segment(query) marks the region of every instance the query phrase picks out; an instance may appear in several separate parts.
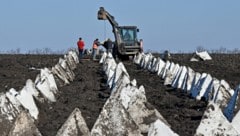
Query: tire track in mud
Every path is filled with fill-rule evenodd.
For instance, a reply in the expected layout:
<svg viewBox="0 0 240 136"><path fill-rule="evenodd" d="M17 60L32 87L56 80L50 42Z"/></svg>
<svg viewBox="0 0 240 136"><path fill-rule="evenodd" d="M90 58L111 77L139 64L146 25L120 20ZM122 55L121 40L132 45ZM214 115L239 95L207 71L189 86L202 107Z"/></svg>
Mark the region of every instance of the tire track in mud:
<svg viewBox="0 0 240 136"><path fill-rule="evenodd" d="M168 122L171 126L172 130L182 136L190 136L194 135L197 128L200 123L203 114L207 105L207 103L202 101L197 101L193 99L192 99L185 93L180 90L176 90L169 87L163 85L163 79L162 81L160 77L158 77L156 73L151 73L145 70L141 69L136 65L129 61L125 61L124 64L131 78L131 80L136 79L138 85L143 85L145 88L146 95L148 102L152 104L162 115Z"/></svg>

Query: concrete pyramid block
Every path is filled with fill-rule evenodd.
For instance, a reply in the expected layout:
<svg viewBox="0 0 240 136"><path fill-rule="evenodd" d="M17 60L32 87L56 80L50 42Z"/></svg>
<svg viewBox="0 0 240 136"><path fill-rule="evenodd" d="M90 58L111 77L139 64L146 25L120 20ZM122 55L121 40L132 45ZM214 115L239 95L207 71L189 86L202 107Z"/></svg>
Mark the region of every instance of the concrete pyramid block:
<svg viewBox="0 0 240 136"><path fill-rule="evenodd" d="M206 73L202 73L196 84L194 85L193 86L191 90L191 96L194 98L196 98L200 91L203 83L204 82L206 77L207 77L207 74Z"/></svg>
<svg viewBox="0 0 240 136"><path fill-rule="evenodd" d="M180 67L179 64L175 64L172 69L168 70L166 76L166 77L164 81L164 85L171 85Z"/></svg>
<svg viewBox="0 0 240 136"><path fill-rule="evenodd" d="M180 88L178 89L182 88L182 85L183 87L186 81L187 71L187 69L184 65L178 79L176 88Z"/></svg>
<svg viewBox="0 0 240 136"><path fill-rule="evenodd" d="M191 93L193 89L197 84L199 79L200 79L201 75L199 72L195 72L194 76L191 87L190 92Z"/></svg>
<svg viewBox="0 0 240 136"><path fill-rule="evenodd" d="M14 107L10 100L8 99L4 93L0 93L0 127L2 131L0 131L0 135L2 136L6 136L8 133L13 124L14 119L18 116L19 113L18 112Z"/></svg>
<svg viewBox="0 0 240 136"><path fill-rule="evenodd" d="M74 60L77 65L79 63L79 59L78 54L76 50L71 50L67 53L69 57L70 55Z"/></svg>
<svg viewBox="0 0 240 136"><path fill-rule="evenodd" d="M146 55L147 54L142 54L142 58L141 58L139 66L142 68L144 68L145 61Z"/></svg>
<svg viewBox="0 0 240 136"><path fill-rule="evenodd" d="M183 66L180 66L177 71L173 80L172 81L171 85L173 88L177 88L179 78L182 72L183 68Z"/></svg>
<svg viewBox="0 0 240 136"><path fill-rule="evenodd" d="M227 104L230 99L234 93L234 90L230 89L230 88L227 82L223 80L219 81L221 82L216 82L214 86L217 86L215 87L219 89L216 90L214 89L215 92L213 98L214 102L218 104L222 108L226 107Z"/></svg>
<svg viewBox="0 0 240 136"><path fill-rule="evenodd" d="M91 131L91 136L121 136L125 135L132 136L141 136L141 132L138 127L136 123L133 120L127 111L120 102L115 99L109 98L105 104L100 114Z"/></svg>
<svg viewBox="0 0 240 136"><path fill-rule="evenodd" d="M159 58L158 63L157 75L161 77L164 70L164 68L166 64L161 58L160 60Z"/></svg>
<svg viewBox="0 0 240 136"><path fill-rule="evenodd" d="M44 77L41 77L38 75L35 81L36 85L36 88L42 93L45 98L51 102L56 102L56 99L53 91L51 91L49 79L48 81L48 78Z"/></svg>
<svg viewBox="0 0 240 136"><path fill-rule="evenodd" d="M238 111L234 117L231 124L233 125L233 126L238 132L240 135L240 128L239 130L240 126L240 111Z"/></svg>
<svg viewBox="0 0 240 136"><path fill-rule="evenodd" d="M196 98L197 100L201 100L201 99L204 95L212 81L212 78L210 74L207 74L207 75L204 79L202 83L203 84L198 85L200 86L199 89L199 93Z"/></svg>
<svg viewBox="0 0 240 136"><path fill-rule="evenodd" d="M124 107L128 112L133 119L139 127L142 133L147 133L150 125L152 123L158 119L165 123L166 125L170 126L167 122L157 110L149 103L147 101L145 94L145 90L143 86L140 86L139 90L137 87L136 87L129 84L127 86L120 89L113 93L111 96L112 99L116 99L116 101L120 101Z"/></svg>
<svg viewBox="0 0 240 136"><path fill-rule="evenodd" d="M159 120L156 120L155 122L151 124L149 129L148 136L178 136L178 134L177 134L170 129L166 124Z"/></svg>
<svg viewBox="0 0 240 136"><path fill-rule="evenodd" d="M143 59L143 54L145 53L138 53L136 54L135 54L133 62L138 65L140 64L142 57Z"/></svg>
<svg viewBox="0 0 240 136"><path fill-rule="evenodd" d="M194 80L195 73L189 66L187 69L188 73L187 71L187 78L186 85L184 90L188 92L191 90L193 80Z"/></svg>
<svg viewBox="0 0 240 136"><path fill-rule="evenodd" d="M31 92L28 91L26 87L26 85L19 93L19 94L15 96L16 98L21 104L25 109L27 109L31 116L35 118L33 119L38 119L39 110L38 109L34 99L31 93Z"/></svg>
<svg viewBox="0 0 240 136"><path fill-rule="evenodd" d="M211 56L209 55L207 51L198 52L196 51L194 55L190 60L191 61L197 61L201 60L204 61L208 60L212 60Z"/></svg>
<svg viewBox="0 0 240 136"><path fill-rule="evenodd" d="M150 71L155 73L156 72L157 72L158 58L155 58L154 56L152 64Z"/></svg>
<svg viewBox="0 0 240 136"><path fill-rule="evenodd" d="M72 53L75 51L69 51L65 56L64 54L64 58L67 62L71 70L74 70L77 66L77 64L79 63L78 56L76 61L75 59L74 56L76 54Z"/></svg>
<svg viewBox="0 0 240 136"><path fill-rule="evenodd" d="M210 136L223 135L235 136L239 135L239 134L232 125L225 117L222 112L220 107L212 101L208 103L208 105L203 116L199 126L198 127L196 131L196 132L195 136Z"/></svg>
<svg viewBox="0 0 240 136"><path fill-rule="evenodd" d="M99 63L102 64L103 64L106 59L107 55L107 53L105 51L100 59Z"/></svg>
<svg viewBox="0 0 240 136"><path fill-rule="evenodd" d="M61 58L59 59L59 63L62 67L66 73L67 77L67 78L69 81L73 81L75 76L75 75L69 66L66 60Z"/></svg>
<svg viewBox="0 0 240 136"><path fill-rule="evenodd" d="M30 116L29 114L28 114L24 111L20 113L15 122L8 135L9 136L42 136L37 127L35 126L34 121Z"/></svg>
<svg viewBox="0 0 240 136"><path fill-rule="evenodd" d="M7 92L5 93L7 98L8 98L9 102L13 105L15 114L18 115L22 109L21 107L21 103L17 100L16 96L20 94L13 88L12 88Z"/></svg>
<svg viewBox="0 0 240 136"><path fill-rule="evenodd" d="M161 78L164 79L165 79L167 72L168 69L169 71L171 64L171 62L169 61L167 61L165 66L161 74L162 75Z"/></svg>
<svg viewBox="0 0 240 136"><path fill-rule="evenodd" d="M237 105L236 104L240 88L240 85L235 89L234 94L230 99L228 103L223 112L223 113L228 120L229 122L233 122L232 121L234 114L234 110Z"/></svg>
<svg viewBox="0 0 240 136"><path fill-rule="evenodd" d="M58 83L58 85L59 83L61 87L62 86L70 83L68 79L68 76L64 69L60 64L56 64L53 68L52 66L52 71L58 80L57 79Z"/></svg>
<svg viewBox="0 0 240 136"><path fill-rule="evenodd" d="M56 82L54 77L52 73L48 68L43 68L45 69L41 69L40 74L41 78L47 78L49 82L49 86L51 91L55 94L59 91L58 90Z"/></svg>
<svg viewBox="0 0 240 136"><path fill-rule="evenodd" d="M90 136L90 132L83 117L82 116L80 111L77 107L70 115L66 121L58 131L56 135L57 136Z"/></svg>

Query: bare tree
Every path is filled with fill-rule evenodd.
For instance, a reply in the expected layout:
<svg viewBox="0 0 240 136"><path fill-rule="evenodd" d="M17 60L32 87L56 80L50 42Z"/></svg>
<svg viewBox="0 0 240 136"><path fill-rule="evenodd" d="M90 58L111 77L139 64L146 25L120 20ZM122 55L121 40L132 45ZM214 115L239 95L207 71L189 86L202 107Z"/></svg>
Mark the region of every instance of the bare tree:
<svg viewBox="0 0 240 136"><path fill-rule="evenodd" d="M201 46L197 46L196 51L199 52L206 51L206 50L203 46L199 45Z"/></svg>

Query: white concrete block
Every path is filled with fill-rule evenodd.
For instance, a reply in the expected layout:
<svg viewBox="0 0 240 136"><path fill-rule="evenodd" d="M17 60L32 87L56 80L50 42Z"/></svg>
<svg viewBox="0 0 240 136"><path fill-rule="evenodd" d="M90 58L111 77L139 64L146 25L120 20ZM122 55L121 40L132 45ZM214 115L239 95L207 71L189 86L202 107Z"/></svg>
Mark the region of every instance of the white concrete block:
<svg viewBox="0 0 240 136"><path fill-rule="evenodd" d="M135 55L133 61L133 63L137 64L138 65L139 65L142 58L142 53L138 53L136 54Z"/></svg>
<svg viewBox="0 0 240 136"><path fill-rule="evenodd" d="M77 108L75 108L73 112L72 112L68 118L58 131L56 135L57 136L80 136L78 135L85 136L90 136L90 132L83 117L82 116L80 110Z"/></svg>
<svg viewBox="0 0 240 136"><path fill-rule="evenodd" d="M172 131L171 128L161 121L160 120L156 120L155 122L151 124L149 129L148 136L177 136L179 135Z"/></svg>
<svg viewBox="0 0 240 136"><path fill-rule="evenodd" d="M199 126L198 127L196 131L196 132L195 136L203 136L201 135L207 136L220 135L224 135L235 136L240 135L228 121L223 114L221 110L218 105L212 102L209 102L208 107L207 107L202 119Z"/></svg>
<svg viewBox="0 0 240 136"><path fill-rule="evenodd" d="M15 122L8 135L9 136L42 136L40 132L36 126L35 127L34 121L27 113L23 111L23 112L20 113Z"/></svg>
<svg viewBox="0 0 240 136"><path fill-rule="evenodd" d="M158 64L157 75L161 77L165 66L166 64L163 60L159 58L158 60Z"/></svg>
<svg viewBox="0 0 240 136"><path fill-rule="evenodd" d="M49 86L51 91L55 94L59 93L58 92L58 88L54 77L52 73L48 68L43 68L45 69L41 69L40 72L41 79L47 78L49 82ZM29 80L29 86L31 86L31 82ZM34 87L31 88L34 89ZM34 91L35 93L37 92L35 91Z"/></svg>
<svg viewBox="0 0 240 136"><path fill-rule="evenodd" d="M177 71L177 72L174 77L171 84L172 87L177 88L177 84L180 76L183 69L183 66L180 66Z"/></svg>
<svg viewBox="0 0 240 136"><path fill-rule="evenodd" d="M167 61L165 66L163 70L161 71L163 72L159 74L163 76L160 77L163 79L165 79L167 71L168 70L169 70L171 63L170 61Z"/></svg>
<svg viewBox="0 0 240 136"><path fill-rule="evenodd" d="M100 114L91 131L91 136L113 136L122 135L141 136L141 132L138 127L137 125L130 116L126 110L120 102L115 99L113 99L109 98L105 104Z"/></svg>
<svg viewBox="0 0 240 136"><path fill-rule="evenodd" d="M177 88L180 88L178 89L182 88L182 86L186 79L185 78L187 74L187 69L184 65L182 69L182 70L179 76L177 84ZM184 81L184 79L185 79L185 80Z"/></svg>
<svg viewBox="0 0 240 136"><path fill-rule="evenodd" d="M240 133L240 128L239 130L240 126L240 111L238 111L236 115L234 117L231 123L233 127L234 127L237 132L238 130L239 135Z"/></svg>
<svg viewBox="0 0 240 136"><path fill-rule="evenodd" d="M207 74L207 75L202 83L202 85L200 85L200 90L198 96L196 98L197 100L201 100L201 99L207 90L208 86L211 84L212 80L212 78L210 74Z"/></svg>
<svg viewBox="0 0 240 136"><path fill-rule="evenodd" d="M60 83L58 84L63 85L70 84L70 81L68 79L68 75L67 74L60 64L56 64L53 68L52 66L52 71L54 74L54 76L55 74L57 78L58 77L60 81ZM37 80L36 78L35 82Z"/></svg>
<svg viewBox="0 0 240 136"><path fill-rule="evenodd" d="M189 66L187 69L187 81L185 89L188 93L191 89L193 80L194 80L195 73Z"/></svg>
<svg viewBox="0 0 240 136"><path fill-rule="evenodd" d="M175 64L172 69L171 67L169 71L168 69L164 82L164 85L171 85L180 67L179 64Z"/></svg>
<svg viewBox="0 0 240 136"><path fill-rule="evenodd" d="M106 59L107 55L107 54L108 53L104 52L99 62L101 64L103 64Z"/></svg>
<svg viewBox="0 0 240 136"><path fill-rule="evenodd" d="M48 78L44 77L42 78L38 76L40 75L38 75L35 82L36 84L36 88L42 93L45 98L52 102L55 102L56 100L54 93L52 92L50 88L50 84Z"/></svg>
<svg viewBox="0 0 240 136"><path fill-rule="evenodd" d="M28 91L27 91L26 87L22 87L24 88L19 92L19 95L16 95L16 99L20 102L23 107L27 109L31 116L35 118L33 119L38 119L38 116L39 112L34 100L32 94Z"/></svg>

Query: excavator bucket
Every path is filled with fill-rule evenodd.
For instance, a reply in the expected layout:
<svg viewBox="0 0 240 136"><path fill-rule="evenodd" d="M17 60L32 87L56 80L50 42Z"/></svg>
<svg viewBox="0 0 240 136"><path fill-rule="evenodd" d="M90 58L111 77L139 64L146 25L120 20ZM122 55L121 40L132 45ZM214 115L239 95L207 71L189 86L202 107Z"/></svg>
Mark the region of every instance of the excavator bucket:
<svg viewBox="0 0 240 136"><path fill-rule="evenodd" d="M98 20L107 20L106 12L104 8L102 7L101 6L98 12Z"/></svg>

